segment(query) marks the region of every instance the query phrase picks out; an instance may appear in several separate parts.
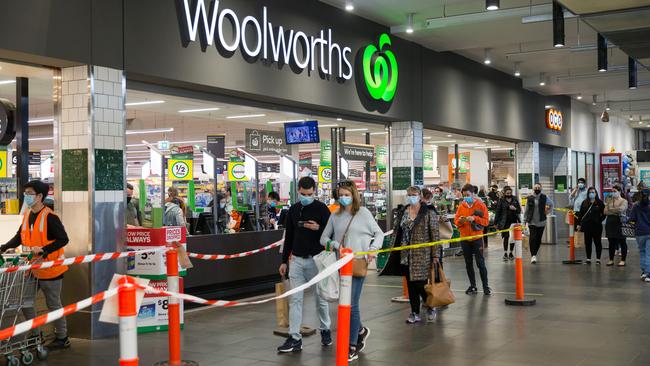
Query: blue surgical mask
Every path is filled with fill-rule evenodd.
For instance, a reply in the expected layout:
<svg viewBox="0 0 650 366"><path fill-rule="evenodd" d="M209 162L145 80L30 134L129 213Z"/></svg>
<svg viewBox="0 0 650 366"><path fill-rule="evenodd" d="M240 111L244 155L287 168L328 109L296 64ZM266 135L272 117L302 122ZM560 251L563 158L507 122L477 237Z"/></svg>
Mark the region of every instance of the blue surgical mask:
<svg viewBox="0 0 650 366"><path fill-rule="evenodd" d="M343 206L348 206L352 204L352 197L344 196L339 198L339 203Z"/></svg>
<svg viewBox="0 0 650 366"><path fill-rule="evenodd" d="M585 185L584 183L578 183L578 188L580 189L584 189Z"/></svg>
<svg viewBox="0 0 650 366"><path fill-rule="evenodd" d="M226 203L220 203L219 206L221 209L224 209L226 205Z"/></svg>
<svg viewBox="0 0 650 366"><path fill-rule="evenodd" d="M314 202L314 197L312 196L307 196L299 195L300 201L300 202L303 206L307 206Z"/></svg>
<svg viewBox="0 0 650 366"><path fill-rule="evenodd" d="M472 197L464 197L464 201L468 204L470 205L473 204L474 200Z"/></svg>
<svg viewBox="0 0 650 366"><path fill-rule="evenodd" d="M271 201L269 204L270 207L275 208L277 205L275 201Z"/></svg>
<svg viewBox="0 0 650 366"><path fill-rule="evenodd" d="M411 205L416 205L420 200L419 196L407 196L407 202Z"/></svg>
<svg viewBox="0 0 650 366"><path fill-rule="evenodd" d="M597 195L593 192L592 192L588 194L590 200L594 200L596 196Z"/></svg>
<svg viewBox="0 0 650 366"><path fill-rule="evenodd" d="M24 197L24 202L28 207L32 207L35 203L35 195L31 195L25 194Z"/></svg>

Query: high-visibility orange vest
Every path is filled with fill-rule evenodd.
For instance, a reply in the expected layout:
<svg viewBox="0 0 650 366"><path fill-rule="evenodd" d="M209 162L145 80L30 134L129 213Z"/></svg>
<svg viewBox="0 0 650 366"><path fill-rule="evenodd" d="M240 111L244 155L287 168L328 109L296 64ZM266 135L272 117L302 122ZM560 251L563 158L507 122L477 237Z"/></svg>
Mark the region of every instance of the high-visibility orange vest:
<svg viewBox="0 0 650 366"><path fill-rule="evenodd" d="M54 240L48 240L47 235L47 218L49 214L56 215L53 211L46 206L39 212L32 228L30 228L29 220L30 210L25 211L21 231L21 239L24 251L31 251L31 247L44 247L54 242ZM39 279L50 279L58 277L68 270L68 266L57 266L55 267L40 269L33 271L35 277ZM63 247L49 254L44 260L49 261L65 258Z"/></svg>

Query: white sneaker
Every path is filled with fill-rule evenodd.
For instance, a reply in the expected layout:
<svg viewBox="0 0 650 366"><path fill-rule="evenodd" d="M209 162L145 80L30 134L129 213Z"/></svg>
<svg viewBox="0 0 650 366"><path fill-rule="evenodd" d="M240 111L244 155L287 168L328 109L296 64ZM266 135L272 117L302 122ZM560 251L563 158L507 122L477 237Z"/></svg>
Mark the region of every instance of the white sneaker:
<svg viewBox="0 0 650 366"><path fill-rule="evenodd" d="M647 274L646 273L642 273L641 278L640 276L641 281L643 281L647 278Z"/></svg>
<svg viewBox="0 0 650 366"><path fill-rule="evenodd" d="M531 261L532 264L536 264L537 262L537 256L532 256Z"/></svg>
<svg viewBox="0 0 650 366"><path fill-rule="evenodd" d="M650 283L650 277L646 277L644 280L644 282L649 283Z"/></svg>

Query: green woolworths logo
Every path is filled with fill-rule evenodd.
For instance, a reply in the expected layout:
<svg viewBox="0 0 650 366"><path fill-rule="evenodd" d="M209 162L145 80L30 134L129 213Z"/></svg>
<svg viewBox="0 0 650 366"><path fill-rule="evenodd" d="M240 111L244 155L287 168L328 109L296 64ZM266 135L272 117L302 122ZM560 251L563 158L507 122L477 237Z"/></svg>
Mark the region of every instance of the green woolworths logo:
<svg viewBox="0 0 650 366"><path fill-rule="evenodd" d="M373 44L367 45L363 51L362 60L362 69L365 86L371 98L378 101L382 100L386 102L391 102L395 96L398 80L398 65L394 54L390 48L391 44L390 37L386 34L382 34L379 39L378 47Z"/></svg>

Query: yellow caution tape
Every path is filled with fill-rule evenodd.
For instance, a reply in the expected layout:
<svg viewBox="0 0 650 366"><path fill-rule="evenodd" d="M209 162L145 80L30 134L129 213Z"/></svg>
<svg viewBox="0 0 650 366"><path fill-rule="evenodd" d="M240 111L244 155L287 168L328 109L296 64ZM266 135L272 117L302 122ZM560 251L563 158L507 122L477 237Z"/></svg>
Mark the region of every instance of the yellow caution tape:
<svg viewBox="0 0 650 366"><path fill-rule="evenodd" d="M513 231L515 228L510 228L508 229L500 230L488 233L489 234L483 234L465 237L454 238L450 239L441 240L433 242L416 244L391 248L383 249L372 251L355 252L354 255L356 256L363 255L367 255L390 252L422 248L436 246L449 243L454 243L464 241L469 241L506 232Z"/></svg>

